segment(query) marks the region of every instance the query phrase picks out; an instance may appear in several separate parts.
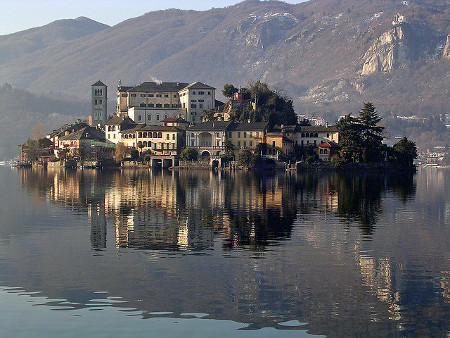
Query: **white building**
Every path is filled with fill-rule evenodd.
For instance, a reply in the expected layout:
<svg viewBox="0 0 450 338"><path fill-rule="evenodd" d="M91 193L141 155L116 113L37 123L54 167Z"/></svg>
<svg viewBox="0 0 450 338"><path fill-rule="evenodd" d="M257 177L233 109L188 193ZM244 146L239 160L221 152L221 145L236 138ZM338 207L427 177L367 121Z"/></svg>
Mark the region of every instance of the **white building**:
<svg viewBox="0 0 450 338"><path fill-rule="evenodd" d="M175 117L183 118L188 122L202 122L203 111L215 108L215 88L204 84L200 82L195 82L191 84L186 83L164 82L145 82L135 87L130 87L119 85L117 91L117 97L116 114L120 116L127 116L137 123L153 125L160 125L164 119Z"/></svg>
<svg viewBox="0 0 450 338"><path fill-rule="evenodd" d="M195 123L202 122L203 116L203 112L215 108L215 88L207 85L200 82L195 82L183 88L179 93L181 106L185 112L185 119L189 122L193 122Z"/></svg>

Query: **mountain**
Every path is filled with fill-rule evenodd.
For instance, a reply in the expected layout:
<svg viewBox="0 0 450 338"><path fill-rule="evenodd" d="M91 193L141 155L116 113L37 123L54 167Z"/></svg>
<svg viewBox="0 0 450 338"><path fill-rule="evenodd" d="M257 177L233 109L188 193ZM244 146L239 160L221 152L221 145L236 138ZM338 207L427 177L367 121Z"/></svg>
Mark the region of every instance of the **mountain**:
<svg viewBox="0 0 450 338"><path fill-rule="evenodd" d="M56 48L59 43L71 41L100 31L109 27L108 25L105 25L84 17L80 17L76 19L71 19L59 20L44 26L23 31L7 35L0 36L0 64L6 64L15 59L42 49L49 48Z"/></svg>
<svg viewBox="0 0 450 338"><path fill-rule="evenodd" d="M1 52L0 79L18 88L23 88L35 93L50 93L75 96L89 101L91 84L100 79L110 87L110 110L114 108L114 89L120 79L123 85L133 85L154 79L189 82L201 81L222 89L224 84L245 85L250 81L261 80L293 99L298 113L314 112L327 115L330 120L342 114L359 110L363 102L372 101L381 115L419 115L426 116L448 113L448 99L450 51L450 11L447 0L313 0L295 5L274 1L247 0L234 6L199 12L173 9L148 13L111 27L89 23L93 28L77 36L63 34L73 22L64 20L31 30L0 37ZM44 30L59 24L59 38L52 38L26 49L27 43L19 43L16 34L47 36ZM5 50L15 51L14 57L2 57Z"/></svg>
<svg viewBox="0 0 450 338"><path fill-rule="evenodd" d="M75 122L77 119L84 118L90 106L88 102L84 101L55 98L39 95L35 95L23 89L14 89L10 84L0 85L0 160L10 159L17 155L19 151L18 145L26 142L27 138L34 138L35 136L44 137L44 132L49 132L64 124ZM32 135L40 130L42 135Z"/></svg>

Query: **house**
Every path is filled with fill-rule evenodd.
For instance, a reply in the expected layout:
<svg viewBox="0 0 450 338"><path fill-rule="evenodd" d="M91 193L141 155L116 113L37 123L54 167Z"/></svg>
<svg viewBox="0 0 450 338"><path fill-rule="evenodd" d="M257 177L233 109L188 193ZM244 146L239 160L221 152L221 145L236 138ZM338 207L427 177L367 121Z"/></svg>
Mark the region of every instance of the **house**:
<svg viewBox="0 0 450 338"><path fill-rule="evenodd" d="M317 150L319 156L319 160L324 161L329 161L332 155L336 153L340 149L339 145L332 141L325 141L318 145Z"/></svg>
<svg viewBox="0 0 450 338"><path fill-rule="evenodd" d="M196 148L202 157L219 156L225 153L225 142L226 140L228 127L230 126L231 122L217 121L211 121L196 124L187 128L186 133L186 146L192 148Z"/></svg>
<svg viewBox="0 0 450 338"><path fill-rule="evenodd" d="M185 129L189 126L189 122L188 122L184 119L180 117L168 117L162 121L162 125L165 126L172 126L180 128Z"/></svg>
<svg viewBox="0 0 450 338"><path fill-rule="evenodd" d="M128 117L120 116L114 116L105 123L105 135L107 140L116 144L121 141L122 132L126 130L133 129L136 125L133 120Z"/></svg>
<svg viewBox="0 0 450 338"><path fill-rule="evenodd" d="M152 155L179 155L184 147L185 145L185 130L172 126L137 125L134 129L136 137L135 138L137 148Z"/></svg>
<svg viewBox="0 0 450 338"><path fill-rule="evenodd" d="M235 150L243 149L247 149L254 150L259 143L264 143L268 129L268 122L256 122L254 123L233 123L228 126L226 137L226 140L231 142Z"/></svg>
<svg viewBox="0 0 450 338"><path fill-rule="evenodd" d="M77 131L61 137L58 139L57 155L59 158L66 157L82 157L86 158L97 157L96 151L98 151L101 147L103 142L106 148L112 148L106 143L105 134L102 130L92 127L87 126Z"/></svg>
<svg viewBox="0 0 450 338"><path fill-rule="evenodd" d="M87 123L80 120L73 124L66 124L57 129L53 130L50 134L46 135L46 138L50 139L52 141L54 149L58 147L58 142L59 138L63 136L68 135L79 130L88 126L88 124Z"/></svg>
<svg viewBox="0 0 450 338"><path fill-rule="evenodd" d="M337 127L331 126L325 125L327 126L299 126L299 128L296 132L295 139L295 144L299 146L306 146L311 145L316 147L323 142L332 141L338 144L339 142L339 135Z"/></svg>

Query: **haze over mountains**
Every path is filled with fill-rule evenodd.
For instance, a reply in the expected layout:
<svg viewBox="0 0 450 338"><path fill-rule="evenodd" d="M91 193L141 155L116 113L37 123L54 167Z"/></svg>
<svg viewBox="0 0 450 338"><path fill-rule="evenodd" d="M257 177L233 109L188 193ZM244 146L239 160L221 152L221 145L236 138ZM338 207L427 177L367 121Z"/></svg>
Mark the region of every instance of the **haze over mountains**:
<svg viewBox="0 0 450 338"><path fill-rule="evenodd" d="M201 12L194 11L168 10L149 13L111 27L84 18L57 21L45 26L0 37L0 81L39 94L53 93L88 101L90 97L90 86L100 79L109 86L109 98L114 99L114 90L119 80L125 85L133 85L153 79L188 82L201 81L222 89L224 84L245 85L250 81L262 80L293 99L298 113L313 112L338 115L358 111L364 101L373 101L380 114L418 115L442 114L448 112L448 101L450 53L450 10L446 0L315 0L295 5L274 1L248 0L234 6Z"/></svg>

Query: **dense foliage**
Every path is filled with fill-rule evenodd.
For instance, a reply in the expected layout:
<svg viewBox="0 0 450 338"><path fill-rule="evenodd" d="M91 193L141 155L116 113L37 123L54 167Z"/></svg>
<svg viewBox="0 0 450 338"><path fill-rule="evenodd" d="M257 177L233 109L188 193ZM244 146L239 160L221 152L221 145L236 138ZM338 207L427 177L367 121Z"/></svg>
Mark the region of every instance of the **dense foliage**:
<svg viewBox="0 0 450 338"><path fill-rule="evenodd" d="M360 112L358 117L354 117L350 115L346 115L345 117L338 121L336 125L339 131L339 143L341 147L340 155L347 162L380 162L383 158L383 148L382 143L384 127L378 125L381 120L372 103L364 103L364 105Z"/></svg>
<svg viewBox="0 0 450 338"><path fill-rule="evenodd" d="M242 105L233 109L231 113L231 119L237 122L268 122L271 127L278 124L291 125L297 123L297 117L295 113L292 100L281 95L276 91L269 88L267 84L259 81L249 85L249 88L240 88L244 100L248 100L247 104ZM233 85L226 84L223 90L223 94L232 96L237 90Z"/></svg>
<svg viewBox="0 0 450 338"><path fill-rule="evenodd" d="M181 152L180 156L182 160L186 161L197 160L198 156L198 150L194 148L186 148Z"/></svg>

